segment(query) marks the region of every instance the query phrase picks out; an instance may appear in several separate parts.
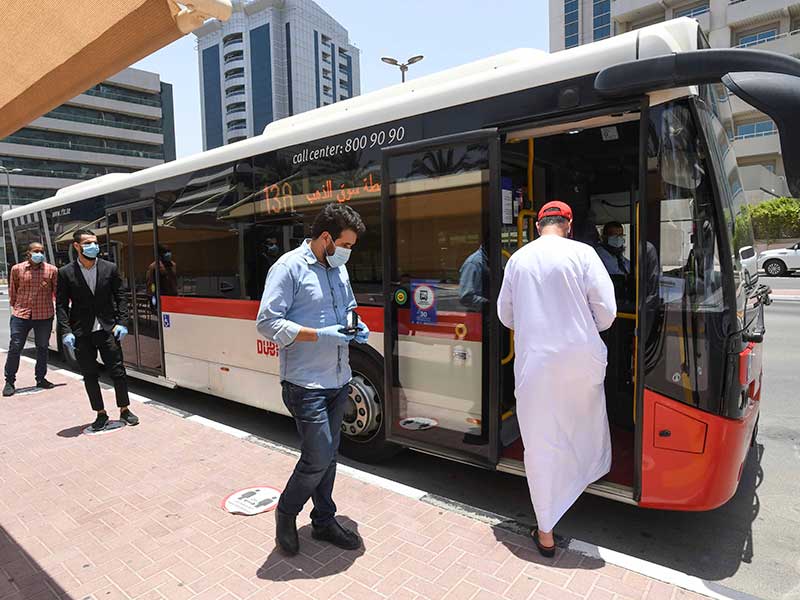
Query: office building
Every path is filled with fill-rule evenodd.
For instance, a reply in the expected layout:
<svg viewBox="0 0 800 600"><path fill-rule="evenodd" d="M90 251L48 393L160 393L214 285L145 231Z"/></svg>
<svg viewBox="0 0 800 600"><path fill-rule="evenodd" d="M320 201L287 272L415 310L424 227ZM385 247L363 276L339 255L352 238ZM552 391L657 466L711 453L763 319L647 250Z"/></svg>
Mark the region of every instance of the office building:
<svg viewBox="0 0 800 600"><path fill-rule="evenodd" d="M353 97L360 93L359 50L350 43L347 30L311 0L233 0L233 14L227 22L211 20L193 33L198 39L198 45L204 149L214 148L262 133L266 125L275 120Z"/></svg>
<svg viewBox="0 0 800 600"><path fill-rule="evenodd" d="M108 173L128 173L175 159L175 149L172 86L160 81L159 74L128 68L58 107L0 141L0 165L9 171L11 201L15 206L53 196L58 189ZM8 209L6 173L0 169L0 203Z"/></svg>
<svg viewBox="0 0 800 600"><path fill-rule="evenodd" d="M800 1L794 0L549 0L550 20L550 52L559 51L678 17L690 17L698 21L713 48L749 48L774 51L800 58ZM744 187L751 199L760 199L771 193L788 195L780 153L778 130L769 118L737 98L731 97L734 120L732 135Z"/></svg>

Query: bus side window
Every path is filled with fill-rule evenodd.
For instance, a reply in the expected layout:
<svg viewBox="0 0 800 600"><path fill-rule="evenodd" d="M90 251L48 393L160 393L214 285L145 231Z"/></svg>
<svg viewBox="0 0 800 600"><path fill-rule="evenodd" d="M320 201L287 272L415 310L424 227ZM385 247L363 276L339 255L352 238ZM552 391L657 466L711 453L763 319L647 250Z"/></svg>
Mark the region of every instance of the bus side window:
<svg viewBox="0 0 800 600"><path fill-rule="evenodd" d="M249 159L198 171L170 196L168 205L165 194L158 199L159 223L158 239L160 259L167 253L170 259L166 262L174 271L175 283L162 291L174 291L180 296L237 299L247 298L247 278L245 241L249 231L254 225L254 206L258 195L253 193L251 165Z"/></svg>
<svg viewBox="0 0 800 600"><path fill-rule="evenodd" d="M17 252L15 259L17 263L25 261L27 249L29 244L34 242L45 243L39 223L35 223L16 227L14 229L14 239ZM9 272L12 265L9 264Z"/></svg>
<svg viewBox="0 0 800 600"><path fill-rule="evenodd" d="M268 238L275 237L281 254L299 246L306 237L310 237L313 221L326 204L333 202L345 203L358 212L365 224L367 231L360 237L347 266L354 292L360 304L382 304L382 275L379 165L375 159L359 156L357 160L343 156L326 158L295 165L292 158L298 151L291 148L280 151L253 157L254 189L259 191L254 207L258 232L253 233L254 241L247 244L263 257L261 245ZM263 279L271 259L264 256L264 260L255 257L248 266L249 271L258 281L248 283L249 293L263 288Z"/></svg>

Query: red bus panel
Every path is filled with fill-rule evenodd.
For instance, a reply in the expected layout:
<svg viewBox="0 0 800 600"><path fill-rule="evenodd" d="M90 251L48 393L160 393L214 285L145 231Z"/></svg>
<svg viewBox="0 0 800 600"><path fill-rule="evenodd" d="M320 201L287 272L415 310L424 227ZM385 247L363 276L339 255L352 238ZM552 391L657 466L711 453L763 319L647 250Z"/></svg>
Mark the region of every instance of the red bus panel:
<svg viewBox="0 0 800 600"><path fill-rule="evenodd" d="M640 505L649 508L695 511L711 510L727 502L735 493L748 452L759 405L751 401L742 419L729 419L701 411L645 389L643 417L642 470L642 491Z"/></svg>

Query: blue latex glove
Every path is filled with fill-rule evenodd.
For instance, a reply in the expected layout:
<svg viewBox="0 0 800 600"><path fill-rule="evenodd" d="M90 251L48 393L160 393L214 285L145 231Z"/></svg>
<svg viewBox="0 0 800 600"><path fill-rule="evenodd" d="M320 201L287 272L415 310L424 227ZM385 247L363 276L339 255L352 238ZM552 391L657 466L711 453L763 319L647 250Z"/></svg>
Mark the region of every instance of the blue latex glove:
<svg viewBox="0 0 800 600"><path fill-rule="evenodd" d="M358 326L358 331L355 336L355 340L357 343L366 344L370 335L370 331L367 325L363 321L359 321Z"/></svg>
<svg viewBox="0 0 800 600"><path fill-rule="evenodd" d="M337 324L322 328L317 330L317 335L319 340L328 339L333 341L339 345L348 345L350 341L354 339L355 335L349 335L341 333L338 331L344 327L341 325Z"/></svg>
<svg viewBox="0 0 800 600"><path fill-rule="evenodd" d="M120 341L128 334L128 330L125 326L119 325L115 325L112 331L115 338Z"/></svg>
<svg viewBox="0 0 800 600"><path fill-rule="evenodd" d="M63 336L62 340L62 344L69 349L74 350L75 346L76 339L74 334L68 333Z"/></svg>

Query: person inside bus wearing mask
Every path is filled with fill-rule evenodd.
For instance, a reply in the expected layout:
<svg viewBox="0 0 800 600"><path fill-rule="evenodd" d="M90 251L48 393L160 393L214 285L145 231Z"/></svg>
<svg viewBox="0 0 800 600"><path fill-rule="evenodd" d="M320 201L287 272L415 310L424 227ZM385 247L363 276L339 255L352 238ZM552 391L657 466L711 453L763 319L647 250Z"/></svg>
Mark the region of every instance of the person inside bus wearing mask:
<svg viewBox="0 0 800 600"><path fill-rule="evenodd" d="M345 265L358 239L366 231L363 221L356 211L344 204L333 203L326 206L312 224L312 238L304 241L301 246L281 256L268 272L257 318L257 331L267 339L278 344L283 401L295 421L301 441L301 456L281 495L276 512L276 543L286 554L293 555L300 551L295 519L310 498L314 506L311 513L312 537L352 551L362 546L358 534L341 526L336 519L336 506L332 498L336 469L336 458L351 374L349 363L349 345L351 341L367 343L370 330L361 322L356 334L343 330L348 314L357 307Z"/></svg>
<svg viewBox="0 0 800 600"><path fill-rule="evenodd" d="M120 342L129 332L124 324L128 321L127 304L122 292L122 279L115 264L97 257L101 251L95 235L90 229L80 229L73 234L73 246L77 256L75 261L60 268L58 274L56 309L58 324L62 332L62 344L75 353L92 409L98 413L91 427L95 431L103 430L108 422L98 376L97 354L98 350L114 382L117 406L120 410L120 419L129 425L137 425L140 419L129 410L130 403L122 350Z"/></svg>
<svg viewBox="0 0 800 600"><path fill-rule="evenodd" d="M8 289L11 312L10 326L11 336L5 368L5 385L3 389L3 397L11 396L16 392L15 385L21 354L30 330L34 331L36 350L36 363L35 370L36 388L51 389L56 386L46 379L49 341L54 313L53 302L57 284L57 268L45 261L44 247L41 242L33 242L28 245L25 261L13 266L11 270Z"/></svg>
<svg viewBox="0 0 800 600"><path fill-rule="evenodd" d="M596 248L597 252L610 276L619 275L628 276L631 272L631 268L630 261L624 256L625 246L625 238L624 229L621 223L617 221L610 221L604 225L600 243Z"/></svg>

